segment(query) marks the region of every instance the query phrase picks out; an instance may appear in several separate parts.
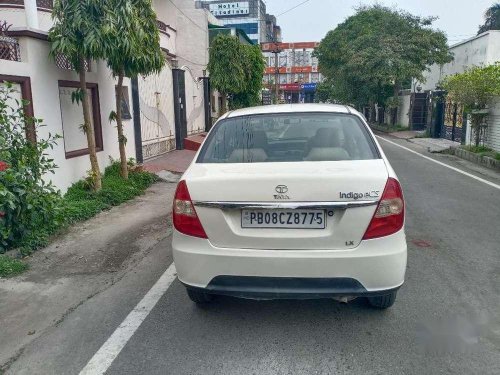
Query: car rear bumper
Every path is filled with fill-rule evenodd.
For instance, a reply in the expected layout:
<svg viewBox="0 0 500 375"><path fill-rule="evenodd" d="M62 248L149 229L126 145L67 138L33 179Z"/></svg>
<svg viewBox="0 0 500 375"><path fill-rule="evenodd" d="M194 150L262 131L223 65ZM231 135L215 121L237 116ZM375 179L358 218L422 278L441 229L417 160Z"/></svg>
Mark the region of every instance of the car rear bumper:
<svg viewBox="0 0 500 375"><path fill-rule="evenodd" d="M280 277L228 276L218 276L212 280L206 288L199 288L184 284L187 288L213 294L244 298L257 299L300 299L323 298L333 298L345 296L353 297L368 296L378 296L387 294L398 290L399 287L388 290L373 291L371 292L367 291L361 283L354 279L346 278L300 278L290 277L286 278Z"/></svg>
<svg viewBox="0 0 500 375"><path fill-rule="evenodd" d="M404 230L384 238L362 241L357 248L350 250L261 250L216 248L207 240L186 236L174 231L172 246L174 258L179 280L188 287L204 290L211 293L260 298L279 298L289 296L299 298L308 295L314 297L376 295L384 294L399 288L404 282L407 258L407 249Z"/></svg>

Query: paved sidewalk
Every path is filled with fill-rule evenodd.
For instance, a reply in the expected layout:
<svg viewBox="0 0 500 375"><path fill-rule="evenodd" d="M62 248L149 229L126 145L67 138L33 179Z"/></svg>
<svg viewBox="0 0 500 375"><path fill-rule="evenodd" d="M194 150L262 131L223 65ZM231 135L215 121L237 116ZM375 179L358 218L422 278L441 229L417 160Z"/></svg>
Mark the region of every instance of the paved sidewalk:
<svg viewBox="0 0 500 375"><path fill-rule="evenodd" d="M450 148L455 148L460 146L460 143L451 141L446 139L424 138L412 138L414 139L409 139L409 141L425 148L431 153L440 152L444 151Z"/></svg>
<svg viewBox="0 0 500 375"><path fill-rule="evenodd" d="M405 139L407 140L412 139L417 137L418 135L424 133L421 131L413 131L409 130L407 131L402 131L390 133L391 136L401 139Z"/></svg>
<svg viewBox="0 0 500 375"><path fill-rule="evenodd" d="M186 150L176 150L171 152L170 152L153 159L144 162L144 167L146 170L157 174L162 171L167 171L177 173L184 173L193 159L196 154L196 151Z"/></svg>

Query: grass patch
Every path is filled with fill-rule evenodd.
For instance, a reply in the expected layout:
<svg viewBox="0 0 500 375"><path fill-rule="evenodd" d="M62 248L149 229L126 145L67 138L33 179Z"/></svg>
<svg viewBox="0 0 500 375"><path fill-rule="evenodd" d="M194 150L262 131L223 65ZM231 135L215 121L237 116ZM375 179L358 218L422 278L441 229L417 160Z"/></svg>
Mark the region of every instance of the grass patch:
<svg viewBox="0 0 500 375"><path fill-rule="evenodd" d="M129 180L124 180L120 175L120 166L117 162L108 167L106 170L102 180L102 190L97 193L92 192L88 187L86 181L79 181L69 188L63 200L62 216L61 219L70 224L88 219L103 211L119 205L139 195L143 194L146 189L158 180L157 176L148 172L137 171L129 173Z"/></svg>
<svg viewBox="0 0 500 375"><path fill-rule="evenodd" d="M373 123L369 126L376 130L383 132L390 133L411 130L407 127L404 127L398 124L394 126L390 125L373 124Z"/></svg>
<svg viewBox="0 0 500 375"><path fill-rule="evenodd" d="M40 248L47 246L51 236L58 233L63 229L73 224L90 219L99 213L130 200L144 193L146 189L159 179L157 176L148 172L140 171L131 171L129 174L129 180L124 180L120 175L120 164L115 162L111 166L107 167L102 179L102 190L96 193L91 190L87 181L83 180L76 183L71 186L60 202L56 219L51 225L39 228L25 237L20 245L21 254L25 256Z"/></svg>
<svg viewBox="0 0 500 375"><path fill-rule="evenodd" d="M464 146L464 149L468 151L473 153L484 154L491 153L492 151L492 149L485 146L479 145L481 146L468 145L470 146Z"/></svg>
<svg viewBox="0 0 500 375"><path fill-rule="evenodd" d="M29 267L25 263L19 260L10 257L5 255L0 255L0 277L8 277L17 275L25 271Z"/></svg>
<svg viewBox="0 0 500 375"><path fill-rule="evenodd" d="M469 145L467 146L463 146L464 149L470 152L474 153L479 154L482 156L487 156L495 159L500 161L500 153L494 151L490 148L485 146L477 146Z"/></svg>

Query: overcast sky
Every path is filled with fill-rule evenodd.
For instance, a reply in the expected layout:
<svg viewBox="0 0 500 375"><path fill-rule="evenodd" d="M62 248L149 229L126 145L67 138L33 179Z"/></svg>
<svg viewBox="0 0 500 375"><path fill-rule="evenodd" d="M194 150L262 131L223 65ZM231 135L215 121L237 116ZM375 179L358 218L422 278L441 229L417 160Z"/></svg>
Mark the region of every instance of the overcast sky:
<svg viewBox="0 0 500 375"><path fill-rule="evenodd" d="M447 34L450 44L453 44L477 34L478 26L482 23L485 10L495 2L495 0L383 0L376 1L364 0L311 0L295 9L279 17L277 22L282 28L283 41L287 42L310 41L320 41L326 33L355 12L354 8L360 5L366 5L378 3L388 6L394 6L416 15L427 16L436 16L440 18L434 23L435 27L443 31ZM305 0L265 0L267 7L267 12L277 16Z"/></svg>

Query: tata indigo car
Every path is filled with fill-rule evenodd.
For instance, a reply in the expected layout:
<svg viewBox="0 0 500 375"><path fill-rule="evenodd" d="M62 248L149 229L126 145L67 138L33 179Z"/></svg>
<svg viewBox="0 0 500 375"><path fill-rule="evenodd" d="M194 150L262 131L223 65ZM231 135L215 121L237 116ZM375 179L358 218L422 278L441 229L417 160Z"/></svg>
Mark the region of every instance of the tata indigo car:
<svg viewBox="0 0 500 375"><path fill-rule="evenodd" d="M332 298L348 301L357 297L366 297L373 307L388 308L393 304L398 290L404 281L407 258L407 248L404 229L405 202L399 180L361 114L348 106L305 104L268 106L238 110L224 115L211 130L195 158L178 185L173 204L173 254L179 280L186 286L189 297L198 304L210 302L215 294L253 299L310 298Z"/></svg>

